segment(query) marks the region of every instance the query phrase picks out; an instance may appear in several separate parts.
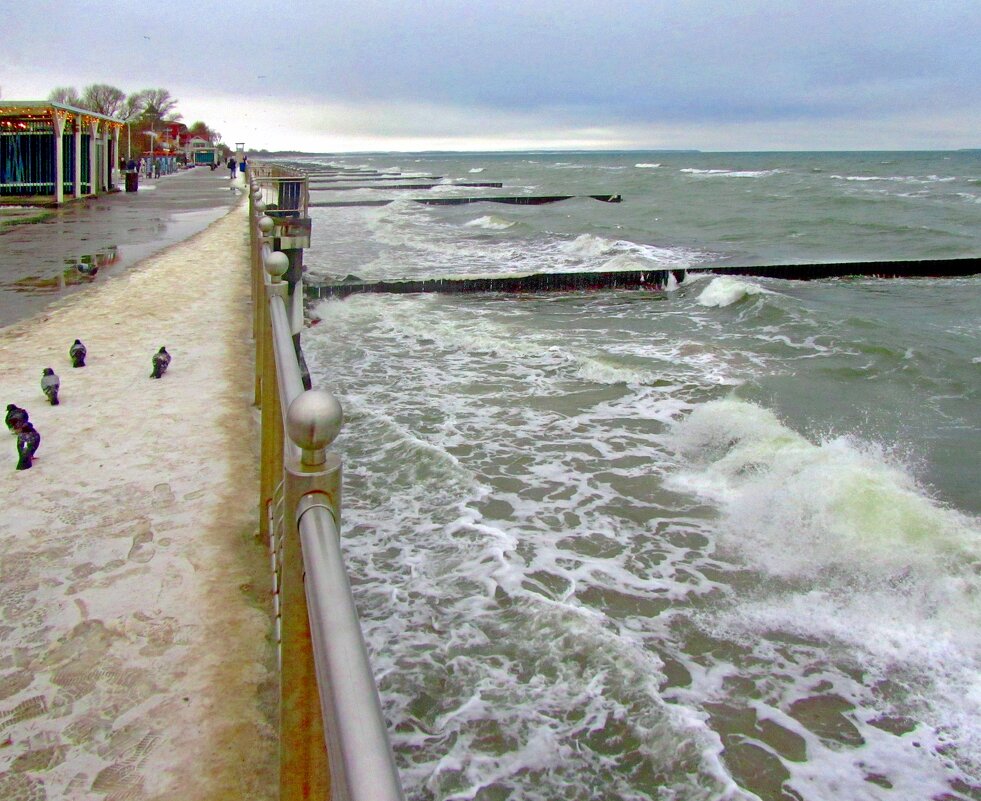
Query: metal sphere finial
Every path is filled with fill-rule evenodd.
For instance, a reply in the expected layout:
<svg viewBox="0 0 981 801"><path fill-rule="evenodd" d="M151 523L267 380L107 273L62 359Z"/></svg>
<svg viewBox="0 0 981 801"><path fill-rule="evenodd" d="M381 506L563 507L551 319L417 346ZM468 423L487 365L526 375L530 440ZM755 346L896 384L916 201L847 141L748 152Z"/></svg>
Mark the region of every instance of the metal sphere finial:
<svg viewBox="0 0 981 801"><path fill-rule="evenodd" d="M336 439L343 422L343 411L339 402L330 392L320 389L310 389L297 396L291 403L287 412L286 426L289 437L302 450L302 463L308 465L321 465L326 459L326 448Z"/></svg>
<svg viewBox="0 0 981 801"><path fill-rule="evenodd" d="M257 224L259 229L264 235L269 233L275 228L275 222L271 217L264 215L258 219Z"/></svg>
<svg viewBox="0 0 981 801"><path fill-rule="evenodd" d="M261 214L261 213L265 211L266 205L261 199L256 199L253 205L254 209Z"/></svg>
<svg viewBox="0 0 981 801"><path fill-rule="evenodd" d="M280 281L289 268L289 259L287 255L281 251L273 251L266 256L264 267L274 284Z"/></svg>

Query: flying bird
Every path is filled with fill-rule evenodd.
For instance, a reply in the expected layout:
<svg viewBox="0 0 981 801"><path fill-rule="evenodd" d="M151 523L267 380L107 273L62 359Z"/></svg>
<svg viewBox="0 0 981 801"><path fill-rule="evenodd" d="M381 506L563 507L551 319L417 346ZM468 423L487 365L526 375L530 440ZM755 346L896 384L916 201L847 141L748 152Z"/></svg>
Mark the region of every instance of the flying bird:
<svg viewBox="0 0 981 801"><path fill-rule="evenodd" d="M34 429L33 424L27 421L19 432L17 441L18 457L17 470L23 470L31 468L33 457L39 447L41 439L40 434Z"/></svg>
<svg viewBox="0 0 981 801"><path fill-rule="evenodd" d="M165 346L161 346L158 352L154 354L152 358L153 370L150 377L160 379L167 369L171 361L171 356L167 351Z"/></svg>
<svg viewBox="0 0 981 801"><path fill-rule="evenodd" d="M16 406L15 404L8 404L5 419L6 424L10 433L17 434L29 419L27 410Z"/></svg>
<svg viewBox="0 0 981 801"><path fill-rule="evenodd" d="M59 405L58 395L60 384L60 380L51 367L44 368L41 380L41 388L52 406Z"/></svg>
<svg viewBox="0 0 981 801"><path fill-rule="evenodd" d="M72 361L72 368L84 367L87 350L83 343L77 338L69 350L69 354Z"/></svg>

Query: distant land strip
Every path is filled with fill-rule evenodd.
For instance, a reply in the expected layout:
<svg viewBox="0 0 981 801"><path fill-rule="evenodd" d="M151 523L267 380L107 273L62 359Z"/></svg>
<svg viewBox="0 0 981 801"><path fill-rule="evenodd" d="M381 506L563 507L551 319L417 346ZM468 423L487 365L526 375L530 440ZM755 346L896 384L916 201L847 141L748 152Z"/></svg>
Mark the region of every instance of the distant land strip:
<svg viewBox="0 0 981 801"><path fill-rule="evenodd" d="M672 277L682 284L689 273L706 273L720 275L740 275L795 280L860 277L900 278L961 277L981 274L981 257L906 261L874 261L830 263L750 266L720 266L704 265L647 270L544 273L508 276L483 276L366 282L352 275L337 283L308 283L304 291L309 299L340 298L363 293L448 293L532 293L566 291L587 291L605 289L663 289ZM374 206L378 202L365 201Z"/></svg>

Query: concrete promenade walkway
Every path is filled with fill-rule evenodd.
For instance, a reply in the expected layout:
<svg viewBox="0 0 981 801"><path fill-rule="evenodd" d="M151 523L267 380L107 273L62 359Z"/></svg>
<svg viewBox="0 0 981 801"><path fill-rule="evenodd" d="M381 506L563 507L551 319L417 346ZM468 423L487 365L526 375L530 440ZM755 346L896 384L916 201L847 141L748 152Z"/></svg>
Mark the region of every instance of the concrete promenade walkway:
<svg viewBox="0 0 981 801"><path fill-rule="evenodd" d="M0 326L8 325L37 313L59 297L98 285L198 231L225 214L241 197L231 191L227 169L211 170L200 167L155 179L142 179L137 193L122 192L74 201L54 210L41 223L0 226ZM78 264L99 266L97 277L89 277L75 269Z"/></svg>
<svg viewBox="0 0 981 801"><path fill-rule="evenodd" d="M201 233L84 292L67 297L40 314L0 330L0 401L26 407L43 439L33 469L15 472L15 438L0 430L7 443L0 456L0 796L9 800L266 799L275 796L275 658L271 640L268 563L265 546L256 539L257 453L253 411L246 206L241 203ZM42 368L50 366L61 376L61 405L48 406L38 386ZM174 360L162 380L150 380L151 354L165 344ZM67 351L76 336L88 346L87 367L72 370Z"/></svg>

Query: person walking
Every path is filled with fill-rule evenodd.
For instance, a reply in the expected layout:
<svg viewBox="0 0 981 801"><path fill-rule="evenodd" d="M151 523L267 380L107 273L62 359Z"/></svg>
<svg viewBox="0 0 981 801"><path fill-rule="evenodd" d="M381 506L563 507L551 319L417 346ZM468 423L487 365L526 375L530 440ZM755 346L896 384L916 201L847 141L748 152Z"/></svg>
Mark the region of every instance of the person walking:
<svg viewBox="0 0 981 801"><path fill-rule="evenodd" d="M233 156L227 160L229 161L227 162L230 172L230 178L233 179L236 177L237 163Z"/></svg>

